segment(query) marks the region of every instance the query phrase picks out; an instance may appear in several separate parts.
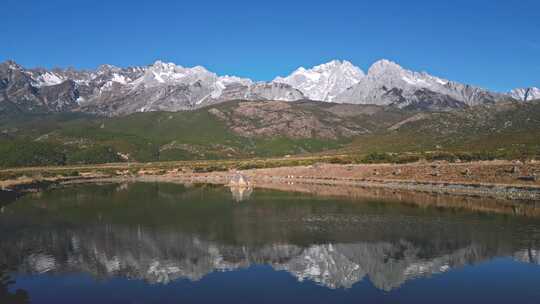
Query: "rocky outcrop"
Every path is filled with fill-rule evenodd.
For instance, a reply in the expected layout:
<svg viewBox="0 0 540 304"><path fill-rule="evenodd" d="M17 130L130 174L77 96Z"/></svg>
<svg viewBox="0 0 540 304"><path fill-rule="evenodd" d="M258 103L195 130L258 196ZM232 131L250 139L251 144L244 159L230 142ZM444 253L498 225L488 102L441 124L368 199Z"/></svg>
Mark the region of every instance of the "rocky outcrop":
<svg viewBox="0 0 540 304"><path fill-rule="evenodd" d="M235 133L245 137L276 137L281 136L295 139L306 138L312 138L335 139L347 137L351 137L355 135L368 133L371 132L359 123L341 116L329 112L323 113L308 109L303 109L296 105L286 102L273 101L275 102L241 102L236 106L229 108L222 109L215 108L208 111L226 124Z"/></svg>

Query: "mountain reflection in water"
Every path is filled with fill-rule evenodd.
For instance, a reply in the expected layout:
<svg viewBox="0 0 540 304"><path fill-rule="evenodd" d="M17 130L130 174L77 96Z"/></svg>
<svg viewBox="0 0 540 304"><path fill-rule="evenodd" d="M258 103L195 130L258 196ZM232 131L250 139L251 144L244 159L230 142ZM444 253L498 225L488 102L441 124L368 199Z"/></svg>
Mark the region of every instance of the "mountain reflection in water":
<svg viewBox="0 0 540 304"><path fill-rule="evenodd" d="M134 183L135 184L80 185L28 195L6 206L0 216L0 265L8 265L13 269L10 273L32 275L44 273L55 274L87 273L102 279L117 277L143 280L152 284L166 284L181 278L197 281L212 272L231 271L261 264L289 273L299 281L311 281L331 289L348 288L363 280L368 280L378 289L390 291L412 279L450 271L455 268L500 257L510 257L519 261L540 264L540 220L532 218L415 206L365 199L340 199L269 190L251 189L241 192L218 186L186 186L172 184Z"/></svg>

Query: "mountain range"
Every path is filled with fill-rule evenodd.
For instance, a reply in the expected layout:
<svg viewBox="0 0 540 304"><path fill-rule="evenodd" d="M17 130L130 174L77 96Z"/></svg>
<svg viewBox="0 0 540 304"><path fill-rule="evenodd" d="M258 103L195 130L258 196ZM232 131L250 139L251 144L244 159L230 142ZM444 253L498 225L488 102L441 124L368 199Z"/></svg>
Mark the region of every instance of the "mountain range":
<svg viewBox="0 0 540 304"><path fill-rule="evenodd" d="M287 101L310 100L337 103L386 105L403 109L442 111L511 100L528 101L540 98L540 88L519 88L506 93L499 93L433 76L425 72L410 71L389 60L380 60L374 63L366 73L348 61L334 60L308 69L301 67L286 77L278 77L268 82L258 82L234 76L220 76L200 66L186 67L160 61L147 66L121 68L110 65L103 65L92 71L71 69L45 69L41 68L27 69L12 61L0 62L0 114L20 113L83 112L107 116L116 116L130 114L135 112L191 110L231 100L266 101Z"/></svg>

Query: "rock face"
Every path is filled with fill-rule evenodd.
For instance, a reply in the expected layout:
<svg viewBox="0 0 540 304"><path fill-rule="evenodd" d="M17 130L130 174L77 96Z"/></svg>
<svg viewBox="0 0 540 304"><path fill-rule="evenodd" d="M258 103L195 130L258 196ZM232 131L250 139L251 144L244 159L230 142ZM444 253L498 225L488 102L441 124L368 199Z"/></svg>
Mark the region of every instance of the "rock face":
<svg viewBox="0 0 540 304"><path fill-rule="evenodd" d="M76 101L79 95L74 81L54 82L50 81L50 86L44 87L34 86L35 81L30 74L25 71L22 67L11 61L7 62L0 64L0 109L4 111L20 112L23 111L33 112L44 111L56 111L54 112L68 111L74 109L77 105Z"/></svg>

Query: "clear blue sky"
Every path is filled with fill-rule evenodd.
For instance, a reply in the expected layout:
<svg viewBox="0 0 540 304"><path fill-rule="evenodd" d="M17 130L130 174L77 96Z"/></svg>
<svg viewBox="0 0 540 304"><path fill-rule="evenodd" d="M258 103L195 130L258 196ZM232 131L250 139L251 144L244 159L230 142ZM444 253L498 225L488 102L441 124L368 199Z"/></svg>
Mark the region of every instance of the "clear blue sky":
<svg viewBox="0 0 540 304"><path fill-rule="evenodd" d="M435 75L500 91L523 86L540 86L540 0L518 0L360 1L304 1L300 0L234 1L194 0L190 1L80 0L2 0L0 8L0 61L12 59L25 66L93 68L103 63L125 66L150 64L158 58L186 66L202 65L219 74L231 74L265 80L287 74L299 66L311 66L333 59L346 59L366 70L375 61L382 58L391 59L408 68L427 71Z"/></svg>

